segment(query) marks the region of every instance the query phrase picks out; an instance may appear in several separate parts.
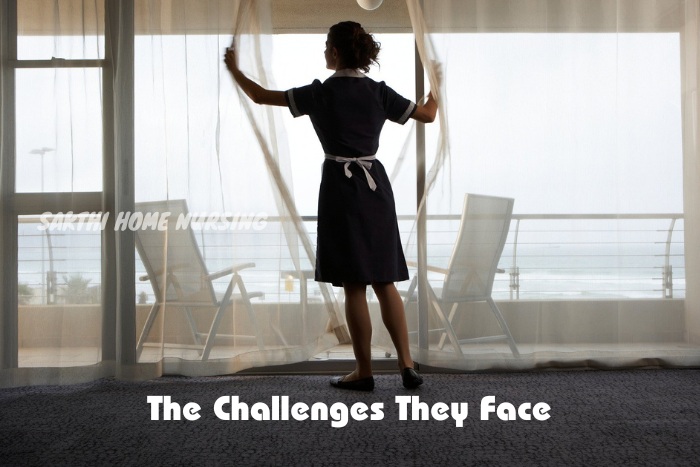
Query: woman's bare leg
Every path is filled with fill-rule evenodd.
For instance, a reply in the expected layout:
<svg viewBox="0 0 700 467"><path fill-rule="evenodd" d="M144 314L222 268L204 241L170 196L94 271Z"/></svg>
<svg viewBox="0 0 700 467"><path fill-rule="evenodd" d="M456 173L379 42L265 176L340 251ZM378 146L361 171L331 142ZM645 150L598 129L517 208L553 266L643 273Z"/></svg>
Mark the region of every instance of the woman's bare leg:
<svg viewBox="0 0 700 467"><path fill-rule="evenodd" d="M343 283L345 298L345 308L346 318L352 342L353 350L356 360L356 369L342 380L346 381L351 381L357 379L366 378L372 376L371 359L371 348L372 328L366 296L366 285L353 283Z"/></svg>
<svg viewBox="0 0 700 467"><path fill-rule="evenodd" d="M389 333L397 352L399 369L402 370L408 367L413 368L413 361L410 354L409 345L408 334L403 301L396 288L393 283L374 283L372 286L379 300L383 322Z"/></svg>

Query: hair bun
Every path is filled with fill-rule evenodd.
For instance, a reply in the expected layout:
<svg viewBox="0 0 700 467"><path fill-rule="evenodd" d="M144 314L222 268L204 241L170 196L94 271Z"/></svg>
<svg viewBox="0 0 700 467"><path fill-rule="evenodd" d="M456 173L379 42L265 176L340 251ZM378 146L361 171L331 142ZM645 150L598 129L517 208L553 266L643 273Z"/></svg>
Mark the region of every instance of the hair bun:
<svg viewBox="0 0 700 467"><path fill-rule="evenodd" d="M328 36L330 44L337 49L343 65L349 68L358 69L368 72L371 64L378 64L377 60L380 49L380 44L374 40L373 36L365 31L359 23L348 21L336 24L330 28Z"/></svg>

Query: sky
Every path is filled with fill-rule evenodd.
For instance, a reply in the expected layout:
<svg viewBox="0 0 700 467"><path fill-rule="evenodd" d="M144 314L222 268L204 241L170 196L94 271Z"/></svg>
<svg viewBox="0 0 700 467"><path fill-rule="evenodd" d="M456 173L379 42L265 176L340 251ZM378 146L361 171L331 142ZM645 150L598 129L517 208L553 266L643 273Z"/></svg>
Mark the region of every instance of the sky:
<svg viewBox="0 0 700 467"><path fill-rule="evenodd" d="M441 55L447 97L445 102L451 147L449 162L431 198L431 212L459 212L463 193L472 192L513 197L517 213L659 213L682 212L682 172L679 38L677 34L457 34L436 38L436 48ZM242 114L220 60L228 38L168 37L162 40L137 38L137 87L137 167L137 192L147 186L146 196L163 196L164 190L196 198L201 190L223 190L215 178L238 174L247 167L265 171L262 161L238 161L230 145L253 144L226 140L229 127L245 128ZM19 70L17 84L17 191L98 191L101 187L101 140L99 71L93 70ZM323 153L307 117L295 118L282 108L281 114L286 131L296 203L302 215L314 215ZM286 89L330 76L323 58L325 35L287 35L274 37L271 59L275 88ZM368 76L386 82L404 96L415 100L412 35L377 35L382 44L381 67L373 69ZM399 214L415 212L415 157L410 150L394 183ZM387 121L378 154L390 174L411 131L412 121L402 127ZM27 58L38 58L57 49L52 39L21 37L20 46ZM438 124L428 125L428 158L433 157ZM223 135L219 143L211 130L220 118ZM259 176L241 182L254 192ZM153 168L166 168L152 177ZM92 51L94 44L78 45ZM47 147L44 157L36 153Z"/></svg>

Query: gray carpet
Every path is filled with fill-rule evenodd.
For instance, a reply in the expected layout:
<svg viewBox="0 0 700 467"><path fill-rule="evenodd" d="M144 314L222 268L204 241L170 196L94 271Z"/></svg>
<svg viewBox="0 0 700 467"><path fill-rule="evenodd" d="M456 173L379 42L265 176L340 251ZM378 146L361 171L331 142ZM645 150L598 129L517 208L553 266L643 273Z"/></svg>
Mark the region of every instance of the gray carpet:
<svg viewBox="0 0 700 467"><path fill-rule="evenodd" d="M376 390L370 394L331 389L326 376L242 376L199 378L168 377L141 383L106 380L71 386L44 386L0 390L0 465L120 465L149 466L172 465L648 465L700 465L700 370L665 370L549 372L447 375L430 373L421 389L412 392L401 388L398 375L378 375ZM349 420L344 428L332 428L331 420L281 421L223 421L215 416L213 408L218 397L236 395L250 406L260 401L272 407L272 396L288 395L292 404L300 402L350 407L356 403L383 403L383 420ZM420 421L399 420L399 408L394 399L398 395L417 395L425 404L468 402L468 416L460 429L453 419ZM507 401L513 404L545 402L551 406L548 421L503 421L492 413L489 420L480 420L480 401L487 395L496 395L496 403ZM199 421L152 421L147 395L168 395L182 406L191 401L201 405Z"/></svg>

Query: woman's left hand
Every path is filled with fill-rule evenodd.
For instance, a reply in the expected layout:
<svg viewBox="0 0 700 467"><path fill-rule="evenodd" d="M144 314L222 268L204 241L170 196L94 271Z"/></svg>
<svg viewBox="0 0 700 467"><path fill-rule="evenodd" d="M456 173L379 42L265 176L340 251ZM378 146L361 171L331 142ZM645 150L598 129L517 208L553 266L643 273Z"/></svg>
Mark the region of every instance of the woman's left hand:
<svg viewBox="0 0 700 467"><path fill-rule="evenodd" d="M232 72L238 70L237 61L237 55L233 45L227 48L224 60L228 70Z"/></svg>

